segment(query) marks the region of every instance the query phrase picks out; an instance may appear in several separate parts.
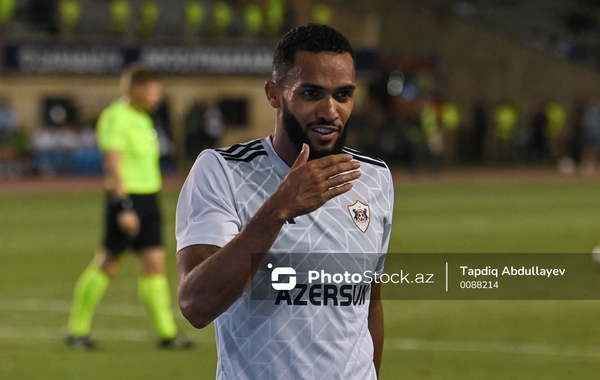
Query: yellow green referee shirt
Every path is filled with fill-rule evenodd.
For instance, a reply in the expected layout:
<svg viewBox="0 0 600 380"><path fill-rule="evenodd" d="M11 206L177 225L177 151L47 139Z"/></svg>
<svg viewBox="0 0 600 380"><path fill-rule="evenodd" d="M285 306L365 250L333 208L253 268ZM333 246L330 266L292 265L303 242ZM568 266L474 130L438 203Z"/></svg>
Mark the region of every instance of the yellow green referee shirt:
<svg viewBox="0 0 600 380"><path fill-rule="evenodd" d="M130 194L150 194L158 192L162 186L159 160L160 152L157 134L154 128L152 119L147 113L136 110L123 100L116 100L101 113L97 126L97 138L100 149L104 151L117 151L121 153L121 160L119 168L119 173L123 182L124 191Z"/></svg>

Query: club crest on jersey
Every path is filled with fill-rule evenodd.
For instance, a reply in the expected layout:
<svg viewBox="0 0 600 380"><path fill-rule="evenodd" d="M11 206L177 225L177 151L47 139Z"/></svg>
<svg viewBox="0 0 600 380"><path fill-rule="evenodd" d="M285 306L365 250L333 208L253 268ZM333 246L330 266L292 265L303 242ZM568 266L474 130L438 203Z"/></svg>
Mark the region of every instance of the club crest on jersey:
<svg viewBox="0 0 600 380"><path fill-rule="evenodd" d="M353 221L358 228L364 233L366 232L370 224L370 210L369 205L362 202L358 200L353 204L348 206L349 213Z"/></svg>

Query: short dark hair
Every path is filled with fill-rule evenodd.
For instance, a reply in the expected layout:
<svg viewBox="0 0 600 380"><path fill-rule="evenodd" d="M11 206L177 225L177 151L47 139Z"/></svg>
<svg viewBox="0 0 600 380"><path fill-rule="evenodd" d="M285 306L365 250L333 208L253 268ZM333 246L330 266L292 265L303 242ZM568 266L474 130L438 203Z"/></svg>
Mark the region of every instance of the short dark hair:
<svg viewBox="0 0 600 380"><path fill-rule="evenodd" d="M347 38L333 28L326 25L318 24L307 24L293 29L286 33L282 38L275 49L273 63L272 72L273 80L279 82L283 79L290 69L294 68L296 53L299 51L305 51L313 53L327 52L340 54L349 53L354 61L355 59L353 49Z"/></svg>
<svg viewBox="0 0 600 380"><path fill-rule="evenodd" d="M146 68L139 64L133 64L126 69L123 73L121 77L121 89L124 94L128 94L134 86L142 85L146 85L150 82L158 81L160 79L157 73Z"/></svg>

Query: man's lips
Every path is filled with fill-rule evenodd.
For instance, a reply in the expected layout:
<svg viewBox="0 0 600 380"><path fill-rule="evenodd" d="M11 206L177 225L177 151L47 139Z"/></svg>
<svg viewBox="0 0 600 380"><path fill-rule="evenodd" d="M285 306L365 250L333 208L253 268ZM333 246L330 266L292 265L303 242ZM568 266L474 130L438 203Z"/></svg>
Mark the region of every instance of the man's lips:
<svg viewBox="0 0 600 380"><path fill-rule="evenodd" d="M334 126L318 125L314 126L313 126L309 129L317 133L325 135L340 131L339 130L339 128Z"/></svg>
<svg viewBox="0 0 600 380"><path fill-rule="evenodd" d="M339 130L337 127L329 126L318 125L310 128L309 131L310 135L315 139L319 141L326 142L331 140L338 134Z"/></svg>

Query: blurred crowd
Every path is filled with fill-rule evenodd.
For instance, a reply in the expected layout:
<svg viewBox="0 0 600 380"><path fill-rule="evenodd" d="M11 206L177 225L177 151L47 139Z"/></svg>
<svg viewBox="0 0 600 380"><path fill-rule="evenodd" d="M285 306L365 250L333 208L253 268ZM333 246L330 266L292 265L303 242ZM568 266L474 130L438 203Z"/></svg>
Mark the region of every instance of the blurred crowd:
<svg viewBox="0 0 600 380"><path fill-rule="evenodd" d="M563 104L553 99L531 99L524 106L509 100L493 103L480 100L466 107L461 107L436 92L434 69L422 79L411 75L406 71L382 71L380 77L371 82L368 99L355 111L351 120L350 144L361 150L372 153L391 163L403 165L415 170L438 170L446 166L469 165L502 166L523 165L557 166L560 171L567 174L578 172L585 175L595 173L600 151L600 96L596 95L575 100L572 104ZM430 60L419 63L419 73L429 72L422 66L431 65Z"/></svg>
<svg viewBox="0 0 600 380"><path fill-rule="evenodd" d="M79 125L73 121L66 108L56 104L49 112L47 120L43 126L32 131L24 127L6 99L0 99L0 177L17 177L31 175L99 174L102 170L100 155L96 142L95 129L93 124L87 124Z"/></svg>
<svg viewBox="0 0 600 380"><path fill-rule="evenodd" d="M348 144L367 153L380 157L393 165L407 167L413 170L438 170L449 166L472 165L496 166L525 165L557 166L563 173L593 174L596 170L600 153L600 96L583 97L572 104L563 104L551 99L531 100L527 109L520 109L515 102L505 101L492 104L479 100L467 108L458 106L451 101L411 83L410 75L398 84L393 82L403 77L399 71L386 73L387 85L382 87L381 81L375 80L371 82L367 99L356 106L349 124ZM102 169L101 156L96 144L95 120L81 121L72 114L73 104L53 104L45 110L44 125L35 129L23 128L8 99L0 98L0 177L16 177L24 175L66 175L99 174ZM174 171L182 165L189 165L202 150L218 146L222 137L231 125L226 119L231 117L219 102L203 99L196 99L191 101L180 121L182 141L174 142L168 102L164 102L153 116L160 142L162 167L165 172Z"/></svg>
<svg viewBox="0 0 600 380"><path fill-rule="evenodd" d="M205 37L260 37L275 38L296 25L296 11L291 1L285 0L257 0L253 1L235 0L22 0L0 0L0 31L9 32L17 36L32 34L69 37L74 40L88 37L103 38L107 36L118 37L155 38L161 41L180 41L182 36L194 39ZM328 5L316 2L311 15L313 21L327 23L331 20L332 12Z"/></svg>
<svg viewBox="0 0 600 380"><path fill-rule="evenodd" d="M448 9L461 18L470 19L483 24L488 27L493 26L505 33L513 34L532 47L552 54L560 58L588 64L600 70L600 0L564 0L558 1L536 0L430 0L440 5L445 4L444 10Z"/></svg>
<svg viewBox="0 0 600 380"><path fill-rule="evenodd" d="M95 128L96 120L81 122L74 116L68 104L54 104L47 110L44 124L30 132L20 124L19 119L6 99L0 98L0 178L15 178L25 176L51 176L96 175L102 173L102 157L97 145ZM225 131L223 112L216 102L197 99L191 103L182 123L185 127L182 151L187 162L192 162L202 150L216 146ZM177 170L178 154L173 142L172 123L168 103L164 102L152 116L158 137L161 153L161 170L167 174Z"/></svg>

